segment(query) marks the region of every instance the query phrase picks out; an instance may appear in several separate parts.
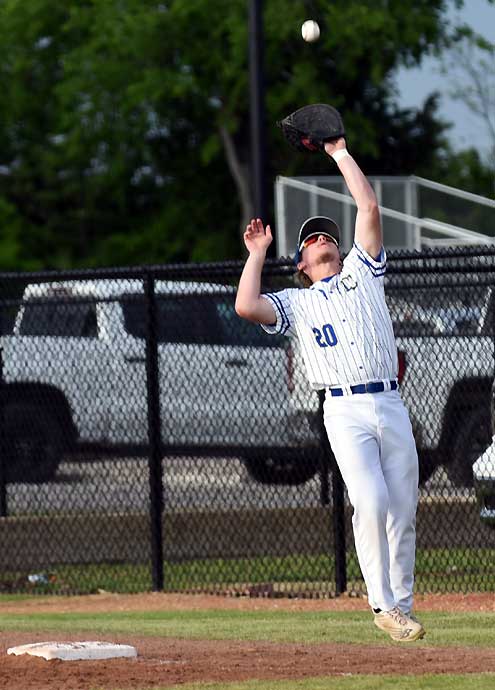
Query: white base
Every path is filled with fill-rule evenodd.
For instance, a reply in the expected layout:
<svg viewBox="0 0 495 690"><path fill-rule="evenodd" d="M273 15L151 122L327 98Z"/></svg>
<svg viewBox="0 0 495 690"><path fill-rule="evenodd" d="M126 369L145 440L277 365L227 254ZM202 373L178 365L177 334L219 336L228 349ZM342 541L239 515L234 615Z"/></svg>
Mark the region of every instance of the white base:
<svg viewBox="0 0 495 690"><path fill-rule="evenodd" d="M7 650L7 654L20 655L27 654L44 658L48 660L52 659L71 660L98 660L119 657L136 657L137 653L136 649L129 645L115 644L106 642L94 641L84 641L82 642L47 642L28 644L10 648Z"/></svg>

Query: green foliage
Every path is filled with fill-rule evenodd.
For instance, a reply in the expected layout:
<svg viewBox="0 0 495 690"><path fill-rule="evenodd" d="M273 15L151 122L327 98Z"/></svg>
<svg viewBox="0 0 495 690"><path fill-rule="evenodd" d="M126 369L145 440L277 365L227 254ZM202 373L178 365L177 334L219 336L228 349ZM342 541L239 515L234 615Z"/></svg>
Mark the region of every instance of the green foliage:
<svg viewBox="0 0 495 690"><path fill-rule="evenodd" d="M1 265L11 268L56 267L234 258L242 253L238 233L240 207L237 190L226 159L220 129L230 133L240 169L249 176L249 100L247 0L173 0L161 4L145 0L73 0L55 4L49 0L7 0L0 5L0 78L3 88L0 115L1 162L0 195L8 205L8 229L3 229L6 250ZM429 100L421 111L401 111L396 106L393 82L394 71L400 64L416 65L425 53L444 44L450 34L444 18L448 0L403 0L399 2L361 2L314 0L311 10L322 26L322 38L316 45L303 44L298 30L309 9L303 0L265 0L265 47L269 181L277 174L328 173L327 161L290 153L272 123L291 110L310 101L329 101L341 109L347 126L350 145L370 172L407 173L430 165L442 144L443 125L436 121L436 100Z"/></svg>
<svg viewBox="0 0 495 690"><path fill-rule="evenodd" d="M437 156L433 167L429 172L431 178L448 185L458 187L476 194L482 195L493 199L495 182L493 172L483 163L478 150L472 148L464 151L456 152L448 149L441 155Z"/></svg>
<svg viewBox="0 0 495 690"><path fill-rule="evenodd" d="M437 156L429 169L423 171L422 174L432 180L493 199L495 180L492 170L482 160L478 151L474 148L459 152L446 149L444 153ZM492 236L495 236L495 226L493 218L493 208L455 198L450 198L428 189L420 189L420 203L422 215L451 223ZM449 214L444 214L447 207Z"/></svg>
<svg viewBox="0 0 495 690"><path fill-rule="evenodd" d="M0 241L2 249L0 256L0 270L5 270L17 265L21 262L22 253L23 237L33 230L21 215L15 206L4 198L0 197ZM31 268L37 268L36 264L33 260Z"/></svg>

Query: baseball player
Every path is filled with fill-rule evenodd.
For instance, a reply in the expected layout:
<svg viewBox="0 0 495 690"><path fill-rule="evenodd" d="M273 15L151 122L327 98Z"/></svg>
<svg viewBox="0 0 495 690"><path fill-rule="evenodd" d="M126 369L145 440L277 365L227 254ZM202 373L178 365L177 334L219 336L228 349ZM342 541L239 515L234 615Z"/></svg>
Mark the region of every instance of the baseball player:
<svg viewBox="0 0 495 690"><path fill-rule="evenodd" d="M418 460L409 417L398 390L398 358L392 325L384 297L385 251L383 247L379 208L372 188L358 165L346 149L345 138L325 143L325 152L336 162L357 205L354 245L342 263L339 251L340 228L327 217L311 217L301 225L296 253L297 269L308 287L288 289L268 294L260 294L261 274L267 249L272 240L271 228L254 218L247 227L243 240L249 253L239 284L236 300L236 310L239 316L260 324L268 333L294 335L299 339L310 385L315 389L325 389L324 422L331 446L345 482L353 509L353 528L356 550L376 625L397 641L408 642L422 638L426 631L412 614L415 550L415 522L418 492Z"/></svg>

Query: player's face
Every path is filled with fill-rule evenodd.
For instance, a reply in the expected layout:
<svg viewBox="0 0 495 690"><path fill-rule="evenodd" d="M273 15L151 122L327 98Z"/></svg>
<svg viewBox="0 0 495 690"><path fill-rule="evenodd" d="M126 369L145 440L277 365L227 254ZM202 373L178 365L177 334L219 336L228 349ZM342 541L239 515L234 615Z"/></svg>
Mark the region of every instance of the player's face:
<svg viewBox="0 0 495 690"><path fill-rule="evenodd" d="M330 236L322 233L317 235L312 236L305 241L301 251L300 261L298 264L298 269L304 271L314 282L322 271L327 275L332 275L339 272L340 268L340 255L338 247L334 239Z"/></svg>
<svg viewBox="0 0 495 690"><path fill-rule="evenodd" d="M322 233L323 234L314 235L305 240L302 246L301 257L302 261L306 263L311 264L315 262L320 263L323 258L328 258L331 262L335 257L339 257L339 253L337 244L333 237Z"/></svg>

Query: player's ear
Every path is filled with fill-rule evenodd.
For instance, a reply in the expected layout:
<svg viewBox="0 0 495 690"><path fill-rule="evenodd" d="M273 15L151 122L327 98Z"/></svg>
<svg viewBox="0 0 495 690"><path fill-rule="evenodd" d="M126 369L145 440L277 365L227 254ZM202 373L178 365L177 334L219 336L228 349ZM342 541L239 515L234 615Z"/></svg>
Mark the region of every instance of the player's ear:
<svg viewBox="0 0 495 690"><path fill-rule="evenodd" d="M302 261L300 261L297 265L297 270L300 271L304 271L306 267L306 262Z"/></svg>

